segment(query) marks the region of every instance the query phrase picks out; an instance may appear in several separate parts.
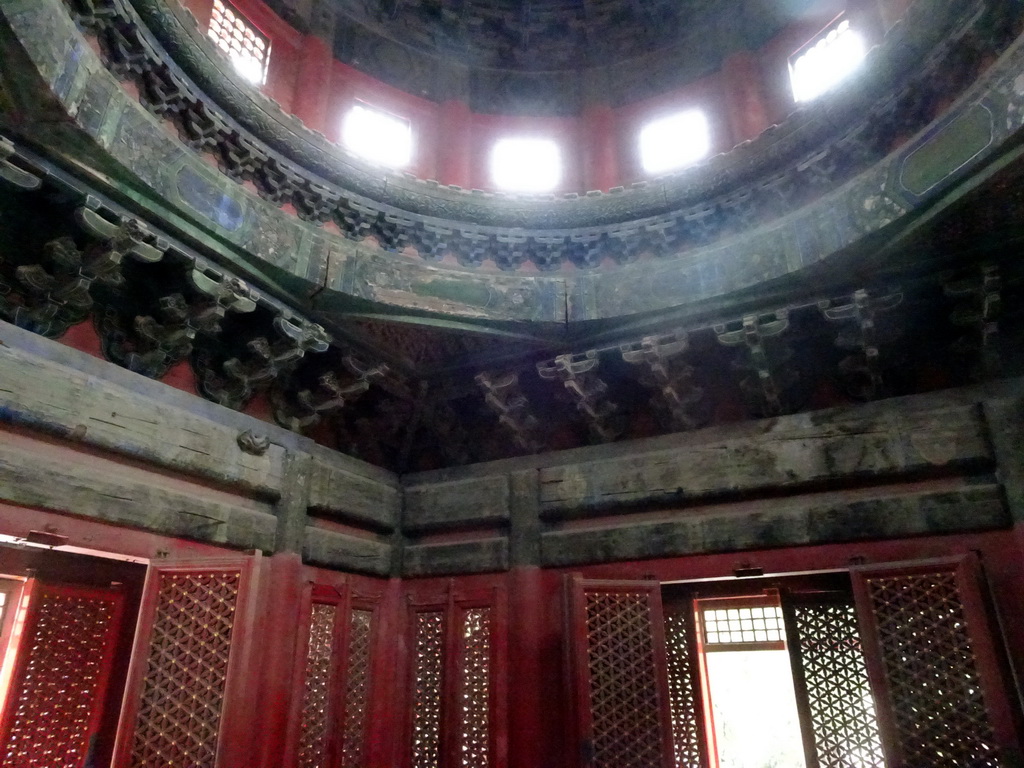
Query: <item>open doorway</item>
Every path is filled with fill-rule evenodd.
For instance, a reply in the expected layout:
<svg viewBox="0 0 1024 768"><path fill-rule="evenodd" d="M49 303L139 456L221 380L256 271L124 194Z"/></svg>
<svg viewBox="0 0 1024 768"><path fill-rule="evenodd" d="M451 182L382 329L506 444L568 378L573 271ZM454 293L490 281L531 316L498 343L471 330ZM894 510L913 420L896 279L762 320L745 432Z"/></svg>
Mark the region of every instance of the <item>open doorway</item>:
<svg viewBox="0 0 1024 768"><path fill-rule="evenodd" d="M719 768L806 768L796 696L782 610L777 593L727 598L698 599L695 603L701 658L712 737Z"/></svg>
<svg viewBox="0 0 1024 768"><path fill-rule="evenodd" d="M885 768L876 710L862 649L850 578L845 572L810 575L724 582L666 585L663 590L673 726L677 767L744 768ZM673 678L692 680L688 699L680 694L684 687ZM681 742L693 745L685 755L678 750Z"/></svg>
<svg viewBox="0 0 1024 768"><path fill-rule="evenodd" d="M143 564L26 545L0 544L0 701L0 765L70 768L109 766L147 566Z"/></svg>

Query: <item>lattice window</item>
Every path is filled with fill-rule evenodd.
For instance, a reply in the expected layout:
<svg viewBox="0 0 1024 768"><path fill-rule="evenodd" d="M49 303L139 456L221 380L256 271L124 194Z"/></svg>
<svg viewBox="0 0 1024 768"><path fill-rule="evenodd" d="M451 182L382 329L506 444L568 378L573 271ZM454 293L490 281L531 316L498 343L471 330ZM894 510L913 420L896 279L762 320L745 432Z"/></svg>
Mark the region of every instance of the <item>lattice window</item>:
<svg viewBox="0 0 1024 768"><path fill-rule="evenodd" d="M490 638L491 630L491 608L475 608L465 611L460 644L462 678L459 685L459 761L464 768L485 768L490 764L489 755L490 664L491 652Z"/></svg>
<svg viewBox="0 0 1024 768"><path fill-rule="evenodd" d="M662 741L657 673L648 593L640 592L586 592L587 656L590 680L590 702L593 724L593 765L597 768L649 768L662 765Z"/></svg>
<svg viewBox="0 0 1024 768"><path fill-rule="evenodd" d="M352 610L350 623L347 675L345 686L345 719L343 729L342 768L361 768L364 764L364 748L370 686L371 646L373 612L368 610Z"/></svg>
<svg viewBox="0 0 1024 768"><path fill-rule="evenodd" d="M314 603L312 608L300 726L298 760L300 768L321 768L326 765L326 753L328 734L329 698L332 666L334 630L337 606L332 604Z"/></svg>
<svg viewBox="0 0 1024 768"><path fill-rule="evenodd" d="M785 635L782 611L778 605L765 604L731 608L709 608L702 610L701 614L704 633L705 650L717 650L712 646L744 646L749 648L757 644L767 644L778 643L780 648L784 646Z"/></svg>
<svg viewBox="0 0 1024 768"><path fill-rule="evenodd" d="M445 623L442 611L422 611L415 614L415 679L413 701L412 768L437 768L440 763L440 751Z"/></svg>
<svg viewBox="0 0 1024 768"><path fill-rule="evenodd" d="M132 768L166 768L171 765L212 767L216 765L217 746L241 577L240 570L195 572L160 572L155 614L139 713L136 721L131 758Z"/></svg>
<svg viewBox="0 0 1024 768"><path fill-rule="evenodd" d="M799 657L807 694L807 702L814 734L814 740L820 768L886 768L884 759L873 698L861 646L856 610L852 604L841 602L797 602L793 607Z"/></svg>
<svg viewBox="0 0 1024 768"><path fill-rule="evenodd" d="M214 0L208 35L228 56L236 68L242 75L255 84L262 84L265 79L270 53L270 41L242 16L237 10L222 0Z"/></svg>
<svg viewBox="0 0 1024 768"><path fill-rule="evenodd" d="M101 706L107 675L107 665L116 637L120 596L116 594L105 595L68 588L42 586L34 600L21 651L25 656L10 694L15 703L0 757L0 765L12 768L47 768L84 765L96 714Z"/></svg>
<svg viewBox="0 0 1024 768"><path fill-rule="evenodd" d="M866 55L867 47L863 38L852 28L848 19L844 19L809 43L791 57L790 66L791 85L795 101L804 102L812 100L831 89L857 69Z"/></svg>
<svg viewBox="0 0 1024 768"><path fill-rule="evenodd" d="M686 610L674 610L665 615L670 713L672 722L673 748L676 768L700 768L705 747L699 723L701 715L696 680L689 648L689 641L694 625L692 614Z"/></svg>
<svg viewBox="0 0 1024 768"><path fill-rule="evenodd" d="M992 727L989 722L976 662L955 573L951 571L866 578L867 591L876 620L877 636L887 677L899 744L906 765L934 768L996 768L1002 764L997 754Z"/></svg>

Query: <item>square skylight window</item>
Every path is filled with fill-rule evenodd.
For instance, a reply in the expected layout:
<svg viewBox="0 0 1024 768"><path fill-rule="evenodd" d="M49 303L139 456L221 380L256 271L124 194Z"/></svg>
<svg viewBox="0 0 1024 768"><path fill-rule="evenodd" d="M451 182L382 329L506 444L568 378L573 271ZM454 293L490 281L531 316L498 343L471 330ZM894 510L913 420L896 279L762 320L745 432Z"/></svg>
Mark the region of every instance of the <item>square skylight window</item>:
<svg viewBox="0 0 1024 768"><path fill-rule="evenodd" d="M409 121L395 115L361 104L356 104L346 113L342 127L342 144L351 152L369 161L391 168L401 168L406 166L412 161L413 143L412 129Z"/></svg>
<svg viewBox="0 0 1024 768"><path fill-rule="evenodd" d="M643 169L646 174L659 174L679 169L694 163L708 155L711 149L710 127L703 111L694 108L653 120L642 128L639 135L640 156Z"/></svg>
<svg viewBox="0 0 1024 768"><path fill-rule="evenodd" d="M851 28L849 20L844 19L796 53L790 60L791 85L795 102L811 101L829 90L845 79L859 67L867 52L867 47L863 37Z"/></svg>
<svg viewBox="0 0 1024 768"><path fill-rule="evenodd" d="M492 180L496 187L504 191L530 193L541 193L553 191L562 179L562 163L561 154L558 144L550 139L517 137L500 139L493 145L490 168Z"/></svg>
<svg viewBox="0 0 1024 768"><path fill-rule="evenodd" d="M254 85L261 85L265 82L270 52L270 41L241 15L236 9L221 0L214 0L208 36L229 58L237 72Z"/></svg>

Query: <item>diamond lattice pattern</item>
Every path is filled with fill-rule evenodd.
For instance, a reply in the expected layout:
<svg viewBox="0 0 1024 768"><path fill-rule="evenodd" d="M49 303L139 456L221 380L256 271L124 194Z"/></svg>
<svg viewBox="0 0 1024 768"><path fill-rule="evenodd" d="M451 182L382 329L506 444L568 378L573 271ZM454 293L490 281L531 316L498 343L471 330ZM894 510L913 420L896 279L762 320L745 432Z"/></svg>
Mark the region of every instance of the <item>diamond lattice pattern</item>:
<svg viewBox="0 0 1024 768"><path fill-rule="evenodd" d="M672 724L673 748L676 768L699 768L702 764L703 745L698 727L698 701L691 660L688 648L688 639L691 635L693 622L692 614L684 610L668 612L665 617L666 631L669 699Z"/></svg>
<svg viewBox="0 0 1024 768"><path fill-rule="evenodd" d="M300 768L323 768L326 764L327 727L334 630L337 607L332 604L314 603L312 608L300 726L298 760Z"/></svg>
<svg viewBox="0 0 1024 768"><path fill-rule="evenodd" d="M239 570L196 572L160 572L155 616L140 709L136 724L131 759L132 768L166 768L170 766L213 768L216 764L217 744L241 574Z"/></svg>
<svg viewBox="0 0 1024 768"><path fill-rule="evenodd" d="M439 611L416 612L415 665L415 684L413 705L412 768L438 768L440 756L440 731L442 695L444 623L443 613Z"/></svg>
<svg viewBox="0 0 1024 768"><path fill-rule="evenodd" d="M885 768L875 708L859 637L856 610L852 604L832 603L798 604L794 606L800 656L806 685L817 756L821 768Z"/></svg>
<svg viewBox="0 0 1024 768"><path fill-rule="evenodd" d="M365 732L369 694L371 661L371 644L373 612L366 610L353 610L351 614L347 674L345 694L345 720L343 729L342 768L361 768L364 764L364 754Z"/></svg>
<svg viewBox="0 0 1024 768"><path fill-rule="evenodd" d="M478 608L465 611L460 651L462 658L459 692L459 713L460 763L465 768L485 768L490 764L488 742L489 744L490 654L491 608Z"/></svg>
<svg viewBox="0 0 1024 768"><path fill-rule="evenodd" d="M933 768L995 768L1001 764L996 752L992 729L987 719L981 685L955 572L931 573L868 578L867 585L876 622L900 746L906 765Z"/></svg>
<svg viewBox="0 0 1024 768"><path fill-rule="evenodd" d="M115 641L111 633L116 611L117 597L79 596L42 588L37 598L35 628L22 647L27 656L23 673L11 695L16 703L0 764L6 768L48 768L83 765L88 750L90 722L94 709L101 705L96 699L102 680L102 667L109 643Z"/></svg>
<svg viewBox="0 0 1024 768"><path fill-rule="evenodd" d="M662 765L662 744L658 688L648 594L641 592L586 592L588 662L590 675L590 701L593 725L594 768L653 768Z"/></svg>

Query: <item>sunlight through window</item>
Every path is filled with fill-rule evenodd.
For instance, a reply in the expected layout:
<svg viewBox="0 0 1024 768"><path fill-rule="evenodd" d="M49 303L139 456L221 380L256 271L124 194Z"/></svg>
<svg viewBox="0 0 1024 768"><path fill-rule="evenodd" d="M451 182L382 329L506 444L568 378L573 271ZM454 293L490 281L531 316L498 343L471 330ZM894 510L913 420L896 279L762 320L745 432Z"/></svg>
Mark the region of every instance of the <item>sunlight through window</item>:
<svg viewBox="0 0 1024 768"><path fill-rule="evenodd" d="M221 0L214 0L208 35L228 56L237 72L254 85L261 85L265 80L270 50L270 41L244 19L238 12Z"/></svg>
<svg viewBox="0 0 1024 768"><path fill-rule="evenodd" d="M798 102L806 102L814 99L832 88L856 70L866 55L866 45L862 36L852 29L848 20L843 20L811 46L796 55L790 62L791 82L794 98Z"/></svg>
<svg viewBox="0 0 1024 768"><path fill-rule="evenodd" d="M369 161L392 168L401 168L411 163L413 144L411 125L408 121L394 115L357 103L345 116L342 128L342 143L350 151Z"/></svg>
<svg viewBox="0 0 1024 768"><path fill-rule="evenodd" d="M681 112L651 121L641 131L639 137L641 160L644 172L648 174L658 174L678 169L702 159L710 152L711 146L710 130L706 116L702 111L693 109Z"/></svg>
<svg viewBox="0 0 1024 768"><path fill-rule="evenodd" d="M491 157L491 174L494 184L500 189L514 192L537 193L549 192L556 188L562 178L561 157L558 145L553 140L530 138L505 138L495 143Z"/></svg>

